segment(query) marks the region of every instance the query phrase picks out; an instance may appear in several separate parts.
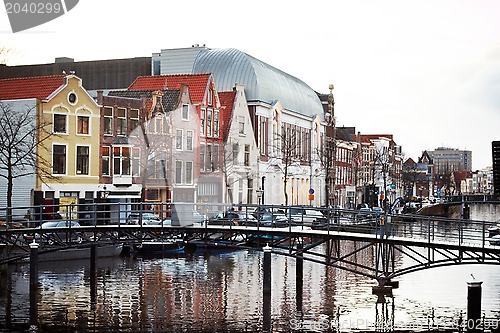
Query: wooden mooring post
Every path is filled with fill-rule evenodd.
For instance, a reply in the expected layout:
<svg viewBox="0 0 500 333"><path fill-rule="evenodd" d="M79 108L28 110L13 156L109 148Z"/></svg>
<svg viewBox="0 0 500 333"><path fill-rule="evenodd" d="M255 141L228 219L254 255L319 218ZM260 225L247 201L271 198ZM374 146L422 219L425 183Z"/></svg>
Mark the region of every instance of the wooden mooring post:
<svg viewBox="0 0 500 333"><path fill-rule="evenodd" d="M263 268L263 332L271 332L271 249L268 245L263 248L264 253Z"/></svg>
<svg viewBox="0 0 500 333"><path fill-rule="evenodd" d="M37 331L38 327L38 252L39 244L35 242L30 243L30 286L29 290L30 306L30 331Z"/></svg>

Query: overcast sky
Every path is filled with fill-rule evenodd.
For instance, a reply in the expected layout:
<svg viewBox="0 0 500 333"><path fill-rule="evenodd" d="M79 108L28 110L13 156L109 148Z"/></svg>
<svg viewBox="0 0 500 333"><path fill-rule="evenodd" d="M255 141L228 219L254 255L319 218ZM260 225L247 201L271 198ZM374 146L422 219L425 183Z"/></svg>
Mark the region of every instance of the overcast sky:
<svg viewBox="0 0 500 333"><path fill-rule="evenodd" d="M474 171L491 165L491 142L500 138L500 0L429 0L407 1L337 0L301 2L257 0L243 2L233 1L156 1L80 0L77 6L62 17L24 32L12 34L6 12L0 13L0 45L14 49L17 53L8 61L9 65L51 63L57 57L71 57L78 61L148 56L163 49L189 47L194 43L213 48L236 48L300 79L318 92L328 93L328 84L334 83L335 109L338 125L353 126L363 134L393 134L396 143L402 146L406 158L418 159L422 151L444 146L472 151Z"/></svg>

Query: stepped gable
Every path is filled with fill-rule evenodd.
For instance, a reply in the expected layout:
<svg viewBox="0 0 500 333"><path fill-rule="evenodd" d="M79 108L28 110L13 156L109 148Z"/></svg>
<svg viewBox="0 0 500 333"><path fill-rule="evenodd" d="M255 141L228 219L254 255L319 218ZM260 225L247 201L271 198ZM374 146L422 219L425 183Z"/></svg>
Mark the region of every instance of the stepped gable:
<svg viewBox="0 0 500 333"><path fill-rule="evenodd" d="M30 98L47 99L52 93L65 84L65 74L59 75L41 76L7 79L0 80L0 100L5 100L28 99Z"/></svg>

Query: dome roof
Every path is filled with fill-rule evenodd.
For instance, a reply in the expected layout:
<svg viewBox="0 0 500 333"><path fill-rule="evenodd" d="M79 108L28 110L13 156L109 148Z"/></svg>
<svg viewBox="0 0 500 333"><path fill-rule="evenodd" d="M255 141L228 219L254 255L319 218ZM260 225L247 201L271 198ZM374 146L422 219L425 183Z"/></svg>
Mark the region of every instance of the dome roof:
<svg viewBox="0 0 500 333"><path fill-rule="evenodd" d="M218 91L231 91L235 84L243 85L248 101L261 101L271 104L279 99L284 108L308 116L323 115L323 110L321 102L316 92L300 80L236 49L209 49L199 53L194 62L192 74L212 73Z"/></svg>

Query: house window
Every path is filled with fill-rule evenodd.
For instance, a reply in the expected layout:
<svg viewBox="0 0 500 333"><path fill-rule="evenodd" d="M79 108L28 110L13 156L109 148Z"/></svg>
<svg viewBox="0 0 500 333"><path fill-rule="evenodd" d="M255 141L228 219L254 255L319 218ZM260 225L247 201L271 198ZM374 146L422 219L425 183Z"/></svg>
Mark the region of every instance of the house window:
<svg viewBox="0 0 500 333"><path fill-rule="evenodd" d="M130 128L135 137L136 136L139 134L137 132L139 124L139 110L135 109L131 109L129 112L130 118Z"/></svg>
<svg viewBox="0 0 500 333"><path fill-rule="evenodd" d="M79 115L77 118L77 134L81 134L88 135L89 133L89 126L90 118L89 116L85 116Z"/></svg>
<svg viewBox="0 0 500 333"><path fill-rule="evenodd" d="M130 147L115 146L113 149L113 171L114 175L130 175L131 167L130 151Z"/></svg>
<svg viewBox="0 0 500 333"><path fill-rule="evenodd" d="M232 148L233 152L233 164L238 164L239 145L238 143L234 143Z"/></svg>
<svg viewBox="0 0 500 333"><path fill-rule="evenodd" d="M53 132L56 133L67 133L67 115L58 114L54 114L53 127Z"/></svg>
<svg viewBox="0 0 500 333"><path fill-rule="evenodd" d="M212 144L211 146L210 144L206 146L206 160L205 167L207 172L213 171L212 158Z"/></svg>
<svg viewBox="0 0 500 333"><path fill-rule="evenodd" d="M166 159L166 155L164 152L160 152L156 157L155 159L156 169L156 178L160 179L164 179L167 178L166 171L167 166Z"/></svg>
<svg viewBox="0 0 500 333"><path fill-rule="evenodd" d="M211 136L213 135L212 128L212 114L213 110L209 109L208 111L207 109L207 136Z"/></svg>
<svg viewBox="0 0 500 333"><path fill-rule="evenodd" d="M213 90L210 88L208 91L207 101L207 105L211 106L212 104L213 106Z"/></svg>
<svg viewBox="0 0 500 333"><path fill-rule="evenodd" d="M246 166L250 166L250 145L245 145L245 150L244 161L244 165Z"/></svg>
<svg viewBox="0 0 500 333"><path fill-rule="evenodd" d="M53 145L53 174L66 174L66 146L64 145Z"/></svg>
<svg viewBox="0 0 500 333"><path fill-rule="evenodd" d="M182 150L183 144L183 130L179 129L177 130L176 131L176 150Z"/></svg>
<svg viewBox="0 0 500 333"><path fill-rule="evenodd" d="M104 147L101 147L101 155L102 175L105 176L109 176L110 174L110 147L106 146L102 146Z"/></svg>
<svg viewBox="0 0 500 333"><path fill-rule="evenodd" d="M183 104L182 107L182 119L185 120L189 120L189 106L187 104Z"/></svg>
<svg viewBox="0 0 500 333"><path fill-rule="evenodd" d="M245 118L240 116L238 118L238 126L239 134L244 135L245 133Z"/></svg>
<svg viewBox="0 0 500 333"><path fill-rule="evenodd" d="M163 134L164 132L164 126L163 126L165 118L163 114L161 113L154 116L153 120L155 125L154 133L159 134Z"/></svg>
<svg viewBox="0 0 500 333"><path fill-rule="evenodd" d="M193 143L194 131L187 131L186 136L187 134L186 143L186 150L191 151L193 151Z"/></svg>
<svg viewBox="0 0 500 333"><path fill-rule="evenodd" d="M127 135L127 126L126 109L122 108L119 108L117 111L118 126L117 130L117 134L121 136L123 136Z"/></svg>
<svg viewBox="0 0 500 333"><path fill-rule="evenodd" d="M182 182L182 161L176 161L176 166L175 179L175 183L177 184L181 184Z"/></svg>
<svg viewBox="0 0 500 333"><path fill-rule="evenodd" d="M200 144L200 171L205 171L205 163L206 149L206 145L202 144L201 146Z"/></svg>
<svg viewBox="0 0 500 333"><path fill-rule="evenodd" d="M160 191L160 189L156 188L150 188L146 189L146 200L149 201L159 201L160 197L159 195Z"/></svg>
<svg viewBox="0 0 500 333"><path fill-rule="evenodd" d="M214 137L219 137L219 113L218 111L214 111L214 121L213 125L214 133Z"/></svg>
<svg viewBox="0 0 500 333"><path fill-rule="evenodd" d="M156 178L155 172L156 170L154 156L153 156L149 158L147 162L147 168L146 172L147 177L152 178Z"/></svg>
<svg viewBox="0 0 500 333"><path fill-rule="evenodd" d="M191 185L193 184L193 162L190 161L185 163L185 176L186 184Z"/></svg>
<svg viewBox="0 0 500 333"><path fill-rule="evenodd" d="M213 170L219 170L219 147L218 145L214 145L212 146L213 150L212 159Z"/></svg>
<svg viewBox="0 0 500 333"><path fill-rule="evenodd" d="M133 149L132 147L132 175L135 177L139 177L140 175L140 148L138 148L134 147Z"/></svg>
<svg viewBox="0 0 500 333"><path fill-rule="evenodd" d="M248 204L252 203L253 189L253 179L249 178L248 178L247 187L247 202Z"/></svg>
<svg viewBox="0 0 500 333"><path fill-rule="evenodd" d="M260 154L264 156L266 156L268 151L267 152L268 142L268 119L263 117L261 117L260 122L260 143Z"/></svg>
<svg viewBox="0 0 500 333"><path fill-rule="evenodd" d="M205 109L201 109L200 114L200 131L202 135L205 135L205 125L206 111Z"/></svg>
<svg viewBox="0 0 500 333"><path fill-rule="evenodd" d="M89 173L89 147L87 146L77 146L77 157L76 170L76 174L88 175Z"/></svg>
<svg viewBox="0 0 500 333"><path fill-rule="evenodd" d="M113 119L113 108L109 107L105 107L104 110L104 135L113 135L113 130L114 126Z"/></svg>

